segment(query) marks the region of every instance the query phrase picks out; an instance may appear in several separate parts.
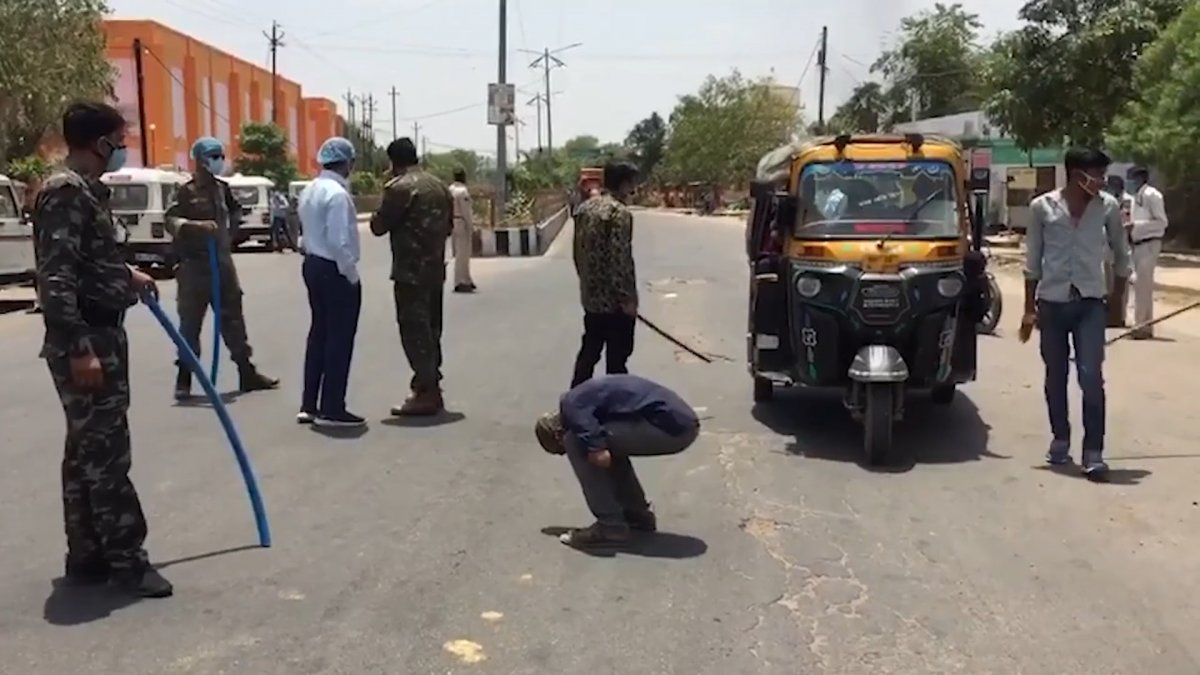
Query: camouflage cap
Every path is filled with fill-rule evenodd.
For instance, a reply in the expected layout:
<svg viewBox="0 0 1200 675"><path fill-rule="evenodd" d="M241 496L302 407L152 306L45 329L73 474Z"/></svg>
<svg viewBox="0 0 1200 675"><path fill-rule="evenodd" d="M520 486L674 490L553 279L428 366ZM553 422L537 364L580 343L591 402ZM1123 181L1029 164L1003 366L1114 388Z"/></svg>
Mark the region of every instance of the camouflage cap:
<svg viewBox="0 0 1200 675"><path fill-rule="evenodd" d="M541 447L549 454L560 455L566 454L563 442L564 429L561 421L561 416L557 413L546 413L540 417L535 424L535 435Z"/></svg>

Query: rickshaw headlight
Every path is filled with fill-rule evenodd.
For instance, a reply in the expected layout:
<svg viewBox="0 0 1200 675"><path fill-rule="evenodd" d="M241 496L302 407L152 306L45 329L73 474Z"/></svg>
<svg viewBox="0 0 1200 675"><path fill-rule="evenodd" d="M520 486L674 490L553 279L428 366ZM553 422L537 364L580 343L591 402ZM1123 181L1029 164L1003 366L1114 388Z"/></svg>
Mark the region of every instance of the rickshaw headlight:
<svg viewBox="0 0 1200 675"><path fill-rule="evenodd" d="M822 286L821 281L815 277L807 276L802 276L797 279L796 286L797 292L803 297L810 298L814 297L820 293Z"/></svg>
<svg viewBox="0 0 1200 675"><path fill-rule="evenodd" d="M963 286L963 280L957 276L948 276L938 280L937 287L939 294L946 298L953 298L958 296L962 292Z"/></svg>

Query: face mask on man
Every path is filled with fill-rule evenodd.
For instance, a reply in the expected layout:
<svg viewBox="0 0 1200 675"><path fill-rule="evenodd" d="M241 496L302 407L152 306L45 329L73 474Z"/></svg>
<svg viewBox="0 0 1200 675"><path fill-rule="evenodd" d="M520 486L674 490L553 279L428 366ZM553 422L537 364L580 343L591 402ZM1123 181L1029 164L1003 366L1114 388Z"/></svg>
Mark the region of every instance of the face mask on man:
<svg viewBox="0 0 1200 675"><path fill-rule="evenodd" d="M1099 192L1103 186L1103 181L1091 175L1081 172L1077 182L1081 190L1090 196L1095 197Z"/></svg>
<svg viewBox="0 0 1200 675"><path fill-rule="evenodd" d="M204 157L204 165L207 171L214 176L219 176L225 171L225 163L223 158L219 157Z"/></svg>
<svg viewBox="0 0 1200 675"><path fill-rule="evenodd" d="M1146 183L1140 178L1131 178L1128 180L1128 184L1130 191L1135 193L1139 191Z"/></svg>
<svg viewBox="0 0 1200 675"><path fill-rule="evenodd" d="M127 149L123 146L118 146L105 137L102 142L110 147L110 151L106 158L103 153L99 153L101 157L105 157L106 163L105 172L113 172L118 171L125 166L127 159Z"/></svg>

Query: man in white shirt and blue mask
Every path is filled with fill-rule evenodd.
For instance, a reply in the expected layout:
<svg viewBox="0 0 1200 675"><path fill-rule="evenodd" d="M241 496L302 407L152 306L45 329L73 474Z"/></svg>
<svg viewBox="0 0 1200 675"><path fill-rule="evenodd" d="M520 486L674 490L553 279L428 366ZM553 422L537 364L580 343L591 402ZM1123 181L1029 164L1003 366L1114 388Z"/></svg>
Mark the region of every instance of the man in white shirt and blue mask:
<svg viewBox="0 0 1200 675"><path fill-rule="evenodd" d="M1155 270L1161 251L1168 224L1163 193L1149 184L1149 170L1139 166L1130 169L1127 173L1127 185L1132 198L1130 224L1130 236L1134 273L1133 281L1135 325L1141 325L1153 320L1154 282ZM1153 337L1153 328L1143 328L1130 336L1134 339L1149 339Z"/></svg>
<svg viewBox="0 0 1200 675"><path fill-rule="evenodd" d="M305 357L302 402L297 422L324 428L357 428L365 426L365 420L347 410L345 398L361 306L362 294L359 272L360 247L356 210L350 193L349 180L356 156L353 145L346 138L332 137L321 146L317 158L322 170L315 180L300 193L297 210L304 234L304 259L302 269L312 316Z"/></svg>

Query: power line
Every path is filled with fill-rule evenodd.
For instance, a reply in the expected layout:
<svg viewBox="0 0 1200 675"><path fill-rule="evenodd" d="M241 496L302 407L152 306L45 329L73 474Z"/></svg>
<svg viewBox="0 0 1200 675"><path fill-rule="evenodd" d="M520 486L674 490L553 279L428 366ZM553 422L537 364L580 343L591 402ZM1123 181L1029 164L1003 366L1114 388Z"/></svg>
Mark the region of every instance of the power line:
<svg viewBox="0 0 1200 675"><path fill-rule="evenodd" d="M274 125L279 126L278 111L278 84L277 61L277 54L279 47L285 46L282 40L284 34L279 29L279 24L273 21L270 35L265 32L262 34L268 38L270 49L272 93L271 99L272 103L271 120Z"/></svg>
<svg viewBox="0 0 1200 675"><path fill-rule="evenodd" d="M364 26L379 24L381 20L400 14L414 14L438 4L445 4L444 0L430 0L416 6L398 8L392 11L375 14L361 21L329 31L325 31L309 36L309 38L326 37L350 33Z"/></svg>
<svg viewBox="0 0 1200 675"><path fill-rule="evenodd" d="M160 65L170 78L176 82L186 93L187 89L182 79L176 76L170 67L165 64L153 50L147 47L143 46L144 52ZM192 97L203 107L226 123L232 126L232 123L230 119L213 108L198 95Z"/></svg>
<svg viewBox="0 0 1200 675"><path fill-rule="evenodd" d="M543 71L545 91L544 99L546 114L546 130L547 148L552 154L553 150L551 84L550 74L552 69L566 67L565 63L555 55L582 45L582 43L577 42L572 44L552 50L544 48L538 57L530 63L529 68L542 67Z"/></svg>

